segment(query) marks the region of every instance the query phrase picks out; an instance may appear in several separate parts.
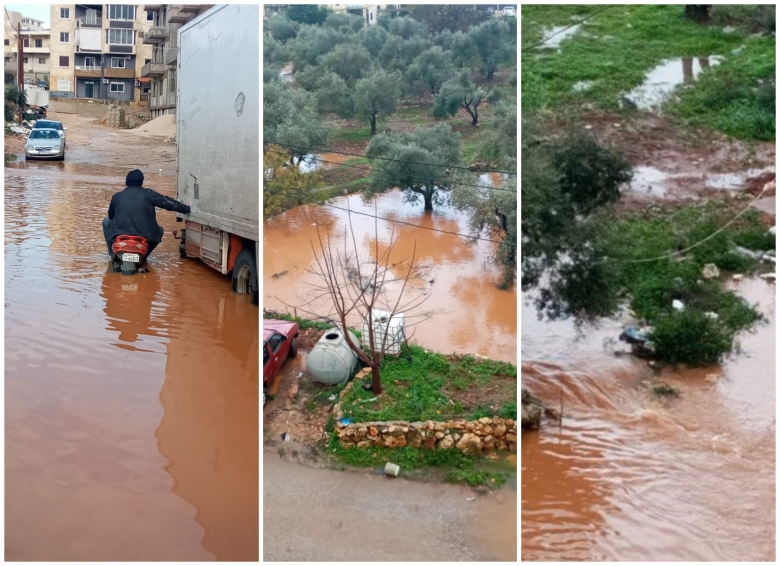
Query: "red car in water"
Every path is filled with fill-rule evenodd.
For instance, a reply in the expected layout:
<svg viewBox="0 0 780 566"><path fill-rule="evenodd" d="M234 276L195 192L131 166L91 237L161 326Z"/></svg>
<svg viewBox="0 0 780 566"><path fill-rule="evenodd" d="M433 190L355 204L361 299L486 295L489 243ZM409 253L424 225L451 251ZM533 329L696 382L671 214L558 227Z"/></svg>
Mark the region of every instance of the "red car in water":
<svg viewBox="0 0 780 566"><path fill-rule="evenodd" d="M266 401L266 388L280 371L287 359L297 356L297 338L299 334L299 328L298 323L290 321L269 319L263 319L263 406Z"/></svg>

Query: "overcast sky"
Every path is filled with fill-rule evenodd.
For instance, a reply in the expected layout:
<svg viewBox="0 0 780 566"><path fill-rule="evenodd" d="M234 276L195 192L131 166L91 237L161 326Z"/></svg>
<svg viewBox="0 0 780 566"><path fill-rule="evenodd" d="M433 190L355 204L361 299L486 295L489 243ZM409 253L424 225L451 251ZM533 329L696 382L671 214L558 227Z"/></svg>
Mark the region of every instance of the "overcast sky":
<svg viewBox="0 0 780 566"><path fill-rule="evenodd" d="M4 4L5 9L9 11L13 11L22 13L26 17L42 21L45 23L50 24L50 15L51 5L31 4Z"/></svg>

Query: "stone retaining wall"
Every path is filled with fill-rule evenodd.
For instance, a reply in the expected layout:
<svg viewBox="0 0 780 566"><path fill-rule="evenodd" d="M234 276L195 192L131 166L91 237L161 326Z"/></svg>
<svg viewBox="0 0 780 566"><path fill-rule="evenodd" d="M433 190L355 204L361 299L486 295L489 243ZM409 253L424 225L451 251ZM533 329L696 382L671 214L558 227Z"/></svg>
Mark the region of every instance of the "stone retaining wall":
<svg viewBox="0 0 780 566"><path fill-rule="evenodd" d="M456 449L466 454L476 455L486 451L500 450L517 451L517 424L516 420L497 417L486 417L473 421L457 420L413 422L399 421L352 423L345 425L340 422L344 415L338 402L334 407L334 414L337 420L336 430L342 446L364 448L374 447L401 448L407 446L415 448L444 449ZM354 381L347 385L340 395L342 398L352 387Z"/></svg>

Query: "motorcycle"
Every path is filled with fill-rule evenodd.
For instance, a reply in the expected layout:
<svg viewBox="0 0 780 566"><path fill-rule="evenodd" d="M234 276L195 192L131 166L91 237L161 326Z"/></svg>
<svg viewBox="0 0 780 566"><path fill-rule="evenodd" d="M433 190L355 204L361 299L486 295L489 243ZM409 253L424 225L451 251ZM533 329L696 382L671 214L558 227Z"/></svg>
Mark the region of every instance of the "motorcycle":
<svg viewBox="0 0 780 566"><path fill-rule="evenodd" d="M121 235L116 238L112 245L112 264L111 271L116 272L120 272L124 275L132 275L137 272L144 273L148 270L142 267L146 260L146 256L148 249L148 242L144 237L140 236Z"/></svg>

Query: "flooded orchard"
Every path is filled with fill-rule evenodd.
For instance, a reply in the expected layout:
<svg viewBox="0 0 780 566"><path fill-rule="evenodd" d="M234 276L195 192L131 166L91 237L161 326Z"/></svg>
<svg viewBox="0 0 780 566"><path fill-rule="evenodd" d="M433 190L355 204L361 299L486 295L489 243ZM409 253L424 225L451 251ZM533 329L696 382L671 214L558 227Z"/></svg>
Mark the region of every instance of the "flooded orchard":
<svg viewBox="0 0 780 566"><path fill-rule="evenodd" d="M729 561L775 561L775 286L757 278L734 284L733 289L759 308L769 322L740 337L741 351L719 367L695 370L665 370L657 377L645 362L604 353L603 341L618 335L622 327L619 321L605 320L579 334L571 324L538 322L534 307L523 305L523 384L564 414L560 428L555 422L539 430L522 433L522 560ZM650 392L650 383L659 378L680 391L679 399L661 401Z"/></svg>
<svg viewBox="0 0 780 566"><path fill-rule="evenodd" d="M230 282L198 261L181 259L170 230L180 227L173 213L157 211L166 235L149 260L150 273L129 276L107 272L108 257L100 226L113 192L123 189L128 166L98 164L89 147L114 148L113 157L142 158L146 186L173 197L174 178L155 163L159 153L176 149L151 140L130 140L112 131L79 122L79 118L65 115L69 152L64 163L20 161L5 167L5 559L10 560L258 560L258 311L248 296L232 294Z"/></svg>
<svg viewBox="0 0 780 566"><path fill-rule="evenodd" d="M373 255L378 233L380 256L392 237L399 239L389 262L404 265L416 252L416 261L427 268L425 280L413 282L414 291L429 295L420 308L407 314L408 325L414 333L413 341L437 352L479 354L493 359L515 363L517 343L517 295L515 290L499 290L496 285L501 281L501 269L494 264L495 243L480 240L472 244L468 239L452 233L468 234L468 216L447 206L437 208L431 213L424 213L422 203L406 204L400 191L392 191L366 204L358 194L332 200L332 206L305 205L294 208L264 223L263 242L264 249L263 288L265 309L297 313L301 316L331 316L332 308L317 289L322 281L313 272L316 251L321 256L317 230L324 240L330 236L335 248L344 250L345 230L349 230L349 217L360 254ZM375 224L374 215L390 219L396 223L380 220ZM351 325L360 326L359 318L347 320ZM348 239L350 252L353 248L351 234ZM400 265L396 277L405 273Z"/></svg>

